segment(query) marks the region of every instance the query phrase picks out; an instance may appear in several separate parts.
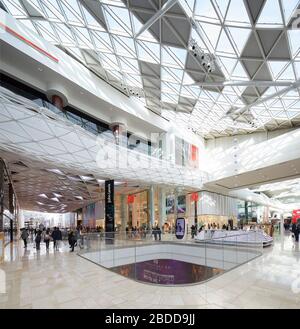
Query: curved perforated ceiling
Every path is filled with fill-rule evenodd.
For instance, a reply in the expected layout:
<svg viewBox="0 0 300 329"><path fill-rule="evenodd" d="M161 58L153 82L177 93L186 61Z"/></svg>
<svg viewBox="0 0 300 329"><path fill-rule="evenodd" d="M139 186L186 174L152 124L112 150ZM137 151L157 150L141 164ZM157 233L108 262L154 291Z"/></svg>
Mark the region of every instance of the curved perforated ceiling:
<svg viewBox="0 0 300 329"><path fill-rule="evenodd" d="M300 125L299 81L300 77L300 30L296 25L298 0L171 0L167 1L149 0L20 0L1 0L7 11L43 37L74 56L108 82L129 95L138 94L141 100L146 106L164 117L207 137L250 132L256 130L272 130ZM212 74L208 74L191 52L189 46L191 38L195 39L202 50L216 57L217 65L216 69ZM149 28L140 33L145 22ZM168 6L168 10L164 13L164 6ZM158 12L162 14L155 21Z"/></svg>

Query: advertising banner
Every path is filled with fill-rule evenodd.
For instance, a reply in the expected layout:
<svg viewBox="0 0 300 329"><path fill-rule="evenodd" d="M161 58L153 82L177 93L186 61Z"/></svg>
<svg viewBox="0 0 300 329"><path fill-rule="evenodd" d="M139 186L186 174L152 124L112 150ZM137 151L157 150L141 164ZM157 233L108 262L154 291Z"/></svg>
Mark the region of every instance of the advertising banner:
<svg viewBox="0 0 300 329"><path fill-rule="evenodd" d="M183 239L183 238L185 234L185 219L183 218L177 218L176 223L176 232L175 234L177 239Z"/></svg>
<svg viewBox="0 0 300 329"><path fill-rule="evenodd" d="M114 200L114 180L108 180L106 181L105 182L105 231L107 232L114 232L115 225L115 221ZM113 237L113 233L111 235L107 235L111 240ZM107 242L109 241L108 239Z"/></svg>

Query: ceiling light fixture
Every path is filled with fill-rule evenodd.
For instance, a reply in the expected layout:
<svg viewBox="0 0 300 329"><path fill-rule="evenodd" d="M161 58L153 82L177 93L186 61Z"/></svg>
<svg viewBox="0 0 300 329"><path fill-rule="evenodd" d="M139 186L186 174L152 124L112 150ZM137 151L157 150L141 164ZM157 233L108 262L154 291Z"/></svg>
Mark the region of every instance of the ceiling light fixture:
<svg viewBox="0 0 300 329"><path fill-rule="evenodd" d="M198 59L201 66L209 73L211 73L215 71L215 58L211 55L207 53L204 53L204 52L198 45L195 39L192 38L190 41L189 49L194 57Z"/></svg>

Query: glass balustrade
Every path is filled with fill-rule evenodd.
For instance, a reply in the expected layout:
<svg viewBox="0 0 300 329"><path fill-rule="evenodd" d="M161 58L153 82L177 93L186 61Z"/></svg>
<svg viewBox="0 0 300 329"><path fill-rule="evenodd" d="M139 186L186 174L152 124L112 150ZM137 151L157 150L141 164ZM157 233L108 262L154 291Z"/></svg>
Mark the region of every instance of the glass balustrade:
<svg viewBox="0 0 300 329"><path fill-rule="evenodd" d="M177 285L194 284L204 282L246 263L262 255L263 243L259 231L237 232L219 231L218 237L206 238L196 242L188 233L183 240L179 240L172 234L160 234L156 230L136 232L115 232L113 237L104 232L83 234L78 242L80 256L118 274L140 282L164 285Z"/></svg>

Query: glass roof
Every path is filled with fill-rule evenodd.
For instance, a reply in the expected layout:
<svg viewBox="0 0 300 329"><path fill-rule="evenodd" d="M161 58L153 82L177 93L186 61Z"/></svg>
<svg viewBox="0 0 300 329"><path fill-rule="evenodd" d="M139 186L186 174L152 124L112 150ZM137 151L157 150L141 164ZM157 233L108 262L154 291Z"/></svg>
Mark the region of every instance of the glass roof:
<svg viewBox="0 0 300 329"><path fill-rule="evenodd" d="M64 49L112 85L132 97L133 88L147 107L166 118L199 134L208 137L250 132L256 130L270 130L295 126L300 124L300 112L299 89L286 87L300 79L300 31L292 23L297 13L295 8L300 7L300 0L268 0L264 2L236 0L179 0L143 33L139 34L140 29L160 9L146 0L137 1L133 6L129 0L0 0L9 13L50 42ZM217 66L216 70L210 74L202 68L200 63L192 55L189 46L192 37L201 49L215 57ZM234 109L242 109L241 114L234 116L229 114ZM272 85L252 84L257 81L272 82ZM203 86L203 82L220 84ZM234 85L225 85L229 82L238 82ZM191 18L196 26L192 27Z"/></svg>

